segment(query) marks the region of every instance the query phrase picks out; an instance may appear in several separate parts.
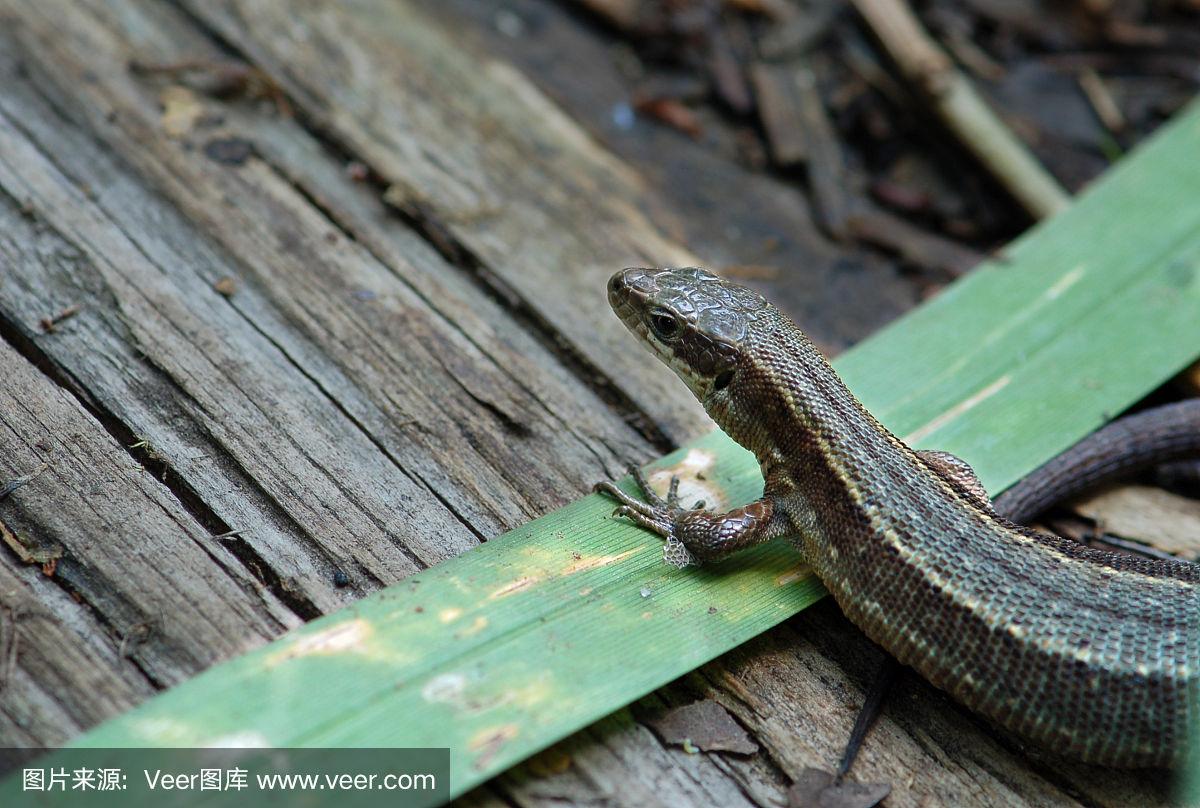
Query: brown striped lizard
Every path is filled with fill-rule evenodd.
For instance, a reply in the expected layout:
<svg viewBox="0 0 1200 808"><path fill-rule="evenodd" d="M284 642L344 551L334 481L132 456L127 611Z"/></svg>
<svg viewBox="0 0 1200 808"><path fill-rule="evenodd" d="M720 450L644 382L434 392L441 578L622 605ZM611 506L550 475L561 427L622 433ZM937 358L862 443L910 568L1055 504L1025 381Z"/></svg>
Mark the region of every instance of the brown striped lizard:
<svg viewBox="0 0 1200 808"><path fill-rule="evenodd" d="M721 514L680 506L675 480L666 499L650 491L639 474L646 501L631 497L609 482L596 487L620 502L617 513L665 538L664 558L677 566L706 562L772 538L789 536L849 619L884 649L961 703L1021 738L1078 760L1120 767L1175 766L1183 760L1192 724L1200 711L1200 564L1105 551L1019 525L997 512L969 465L949 453L913 450L866 411L799 327L759 295L700 269L624 269L608 283L609 303L628 328L684 381L723 431L757 456L765 483L762 499ZM1052 470L1041 485L1055 497L1071 487L1072 473ZM1026 493L1013 507L1032 508L1039 496ZM1195 413L1191 449L1200 442Z"/></svg>

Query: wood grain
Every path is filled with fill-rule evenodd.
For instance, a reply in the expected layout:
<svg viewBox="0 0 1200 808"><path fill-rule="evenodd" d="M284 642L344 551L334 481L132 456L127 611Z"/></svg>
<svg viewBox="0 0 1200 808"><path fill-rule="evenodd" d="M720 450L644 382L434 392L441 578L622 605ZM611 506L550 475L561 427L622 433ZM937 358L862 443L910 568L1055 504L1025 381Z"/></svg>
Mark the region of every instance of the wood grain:
<svg viewBox="0 0 1200 808"><path fill-rule="evenodd" d="M645 189L640 178L589 139L541 93L503 62L476 58L456 46L453 36L407 2L385 6L359 0L321 9L304 3L202 2L186 4L193 14L271 73L326 133L377 171L392 187L391 200L415 218L430 220L479 264L487 279L538 314L598 374L620 389L673 440L693 439L711 423L694 404L682 403L670 380L648 370L633 342L607 314L602 289L614 266L696 264L695 257L661 235L640 211ZM299 67L320 64L319 72Z"/></svg>
<svg viewBox="0 0 1200 808"><path fill-rule="evenodd" d="M35 478L0 501L0 531L6 539L6 560L26 556L27 562L0 565L0 623L4 636L0 670L0 725L6 745L63 743L82 729L145 698L157 689L176 684L215 662L255 648L299 621L193 518L76 401L4 343L0 344L0 479L8 480L46 465Z"/></svg>
<svg viewBox="0 0 1200 808"><path fill-rule="evenodd" d="M272 568L299 602L324 612L568 500L646 449L645 442L490 299L408 230L344 182L336 204L351 238L306 199L306 187L331 198L329 178L340 170L296 124L240 118L249 128L200 131L194 149L159 132L155 86L139 86L122 67L133 55L130 45L85 18L65 31L48 16L25 19L23 48L53 62L56 73L38 78L38 87L67 109L121 109L119 116L92 120L112 153L98 152L83 133L63 132L43 107L14 95L11 119L43 122L30 136L65 163L66 176L10 123L13 195L94 253L83 266L40 265L41 250L18 256L34 226L14 238L11 259L24 269L5 292L16 327L35 337L36 313L86 291L96 302L45 349L155 452ZM199 147L217 137L253 138L285 163L283 170L258 157L235 169L212 162ZM107 64L106 81L87 84L63 79L73 53L87 54L88 65ZM211 289L224 276L238 277L241 289L229 300ZM342 570L356 587L336 591L333 570ZM304 186L296 187L286 168L305 164ZM162 43L178 43L181 30L159 29ZM139 167L142 177L123 171L114 154ZM114 361L138 375L113 375ZM23 225L19 211L9 208L15 228ZM110 357L90 349L104 343Z"/></svg>

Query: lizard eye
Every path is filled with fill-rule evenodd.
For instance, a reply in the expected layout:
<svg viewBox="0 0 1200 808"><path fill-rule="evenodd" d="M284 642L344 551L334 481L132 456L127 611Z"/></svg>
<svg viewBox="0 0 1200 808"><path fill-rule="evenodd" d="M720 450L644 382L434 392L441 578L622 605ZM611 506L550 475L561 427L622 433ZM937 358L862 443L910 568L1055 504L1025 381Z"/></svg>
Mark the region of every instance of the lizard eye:
<svg viewBox="0 0 1200 808"><path fill-rule="evenodd" d="M659 309L652 312L649 319L651 330L661 339L666 340L670 340L678 336L680 329L680 325L677 319L665 310Z"/></svg>
<svg viewBox="0 0 1200 808"><path fill-rule="evenodd" d="M713 391L720 391L726 388L731 382L734 376L734 370L726 370L719 374L713 381Z"/></svg>

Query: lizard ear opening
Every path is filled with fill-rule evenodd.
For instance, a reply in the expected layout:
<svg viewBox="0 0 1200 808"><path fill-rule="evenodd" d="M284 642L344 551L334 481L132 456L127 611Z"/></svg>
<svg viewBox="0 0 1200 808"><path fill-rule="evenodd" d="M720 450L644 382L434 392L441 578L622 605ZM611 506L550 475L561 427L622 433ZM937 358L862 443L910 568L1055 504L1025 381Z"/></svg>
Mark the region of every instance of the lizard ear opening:
<svg viewBox="0 0 1200 808"><path fill-rule="evenodd" d="M713 391L720 391L726 388L732 381L734 374L734 370L726 370L716 376L713 382Z"/></svg>

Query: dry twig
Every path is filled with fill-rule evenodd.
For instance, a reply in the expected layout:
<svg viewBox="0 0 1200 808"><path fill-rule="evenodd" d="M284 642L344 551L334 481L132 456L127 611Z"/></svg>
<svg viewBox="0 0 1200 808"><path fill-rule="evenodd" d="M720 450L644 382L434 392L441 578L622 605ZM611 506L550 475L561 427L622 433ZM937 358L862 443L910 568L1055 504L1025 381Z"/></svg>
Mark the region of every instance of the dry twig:
<svg viewBox="0 0 1200 808"><path fill-rule="evenodd" d="M824 228L836 238L844 238L846 234L846 223L853 206L850 194L844 154L833 125L829 118L818 88L817 76L812 66L802 59L792 65L793 75L792 79L799 106L798 110L805 138L809 181L812 191L814 206Z"/></svg>
<svg viewBox="0 0 1200 808"><path fill-rule="evenodd" d="M1117 134L1123 131L1126 126L1126 121L1118 105L1102 79L1094 69L1088 68L1081 72L1078 79L1081 88L1091 104L1102 124L1108 129L1110 133Z"/></svg>
<svg viewBox="0 0 1200 808"><path fill-rule="evenodd" d="M921 267L943 272L953 277L961 276L983 261L984 256L958 243L938 236L913 225L906 219L875 209L868 205L863 205L847 218L847 226L850 234L856 238L894 252L906 260Z"/></svg>
<svg viewBox="0 0 1200 808"><path fill-rule="evenodd" d="M795 85L794 70L791 64L779 65L758 62L751 69L751 79L754 86L759 114L770 148L773 161L781 167L789 167L805 162L808 156L808 141L805 135L805 120Z"/></svg>
<svg viewBox="0 0 1200 808"><path fill-rule="evenodd" d="M1033 217L1041 219L1065 209L1069 204L1070 196L1036 160L987 105L964 76L932 39L903 0L853 0L854 5L907 78L914 84L949 128Z"/></svg>

